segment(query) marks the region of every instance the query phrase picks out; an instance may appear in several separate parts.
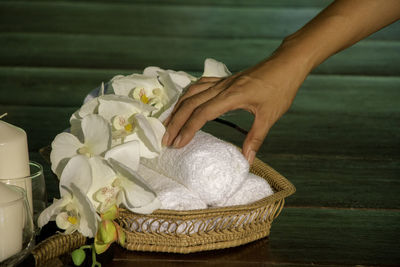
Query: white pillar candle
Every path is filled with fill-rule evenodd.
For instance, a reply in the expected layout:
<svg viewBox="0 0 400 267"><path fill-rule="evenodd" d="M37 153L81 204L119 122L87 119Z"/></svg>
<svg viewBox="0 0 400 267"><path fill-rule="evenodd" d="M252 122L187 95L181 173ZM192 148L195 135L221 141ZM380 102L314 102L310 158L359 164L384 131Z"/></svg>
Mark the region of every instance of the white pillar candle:
<svg viewBox="0 0 400 267"><path fill-rule="evenodd" d="M8 258L22 250L23 226L24 219L23 206L23 199L20 193L14 191L4 184L0 182L0 262Z"/></svg>
<svg viewBox="0 0 400 267"><path fill-rule="evenodd" d="M6 183L22 187L26 192L31 211L33 210L32 201L32 188L30 179L18 179L30 176L29 159L27 140L27 136L24 130L20 128L0 120L0 180L7 180Z"/></svg>

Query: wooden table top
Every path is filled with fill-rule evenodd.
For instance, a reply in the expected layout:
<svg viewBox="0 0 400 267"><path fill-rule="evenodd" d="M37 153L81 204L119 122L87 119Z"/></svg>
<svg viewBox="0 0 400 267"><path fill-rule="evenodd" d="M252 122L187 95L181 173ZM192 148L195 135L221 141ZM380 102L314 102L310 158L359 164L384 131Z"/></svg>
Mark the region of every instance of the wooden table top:
<svg viewBox="0 0 400 267"><path fill-rule="evenodd" d="M400 152L400 23L396 23L330 59L314 70L301 87L290 110L271 130L258 154L259 158L273 167L296 186L297 192L288 198L281 214L272 224L270 237L240 247L185 255L157 253L131 252L116 247L113 261L102 266L255 266L272 265L287 266L400 265ZM187 71L201 76L204 58L213 57L225 63L234 72L247 68L266 57L279 45L282 38L302 26L331 1L307 0L296 1L228 0L219 1L205 0L51 0L0 1L0 114L8 113L4 120L21 127L27 131L31 159L40 163L44 166L49 201L58 196L58 181L38 151L51 143L56 134L69 127L69 119L89 91L115 75L139 72L149 65L170 69ZM245 137L228 127L210 121L203 129L240 147ZM253 117L244 111L235 111L221 117L246 129L250 128Z"/></svg>

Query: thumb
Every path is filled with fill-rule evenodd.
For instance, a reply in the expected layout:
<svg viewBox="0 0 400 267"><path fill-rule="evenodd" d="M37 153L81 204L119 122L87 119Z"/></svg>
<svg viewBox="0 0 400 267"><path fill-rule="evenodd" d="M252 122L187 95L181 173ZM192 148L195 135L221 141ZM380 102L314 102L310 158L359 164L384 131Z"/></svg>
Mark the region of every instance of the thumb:
<svg viewBox="0 0 400 267"><path fill-rule="evenodd" d="M251 165L253 163L255 156L257 152L261 146L270 128L270 126L267 122L267 121L260 118L260 116L256 116L249 132L247 135L243 144L243 153L245 157Z"/></svg>

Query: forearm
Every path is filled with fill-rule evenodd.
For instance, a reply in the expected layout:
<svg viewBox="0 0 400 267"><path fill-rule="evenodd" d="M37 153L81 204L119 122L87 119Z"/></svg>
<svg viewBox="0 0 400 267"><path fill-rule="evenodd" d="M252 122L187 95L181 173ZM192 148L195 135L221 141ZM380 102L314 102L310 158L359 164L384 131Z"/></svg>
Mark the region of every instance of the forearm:
<svg viewBox="0 0 400 267"><path fill-rule="evenodd" d="M293 64L300 64L308 73L310 71L332 55L354 44L364 38L384 27L400 19L400 0L340 0L334 2L303 27L299 30L285 39L272 57L277 58L281 61L293 62Z"/></svg>

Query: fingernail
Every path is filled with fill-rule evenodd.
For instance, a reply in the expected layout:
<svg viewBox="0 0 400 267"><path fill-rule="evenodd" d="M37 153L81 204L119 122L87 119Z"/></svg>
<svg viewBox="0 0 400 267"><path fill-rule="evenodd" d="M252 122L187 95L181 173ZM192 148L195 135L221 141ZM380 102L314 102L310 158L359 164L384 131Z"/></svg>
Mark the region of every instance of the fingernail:
<svg viewBox="0 0 400 267"><path fill-rule="evenodd" d="M168 131L167 133L166 131L162 139L162 145L167 146L169 137Z"/></svg>
<svg viewBox="0 0 400 267"><path fill-rule="evenodd" d="M178 147L181 140L181 136L179 135L178 135L175 140L173 144L173 147L176 148Z"/></svg>
<svg viewBox="0 0 400 267"><path fill-rule="evenodd" d="M256 153L255 151L251 150L250 150L247 155L247 157L246 157L250 165L251 164L252 164L254 160Z"/></svg>

